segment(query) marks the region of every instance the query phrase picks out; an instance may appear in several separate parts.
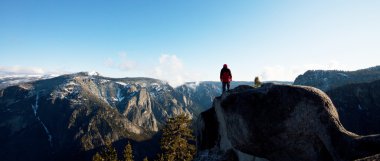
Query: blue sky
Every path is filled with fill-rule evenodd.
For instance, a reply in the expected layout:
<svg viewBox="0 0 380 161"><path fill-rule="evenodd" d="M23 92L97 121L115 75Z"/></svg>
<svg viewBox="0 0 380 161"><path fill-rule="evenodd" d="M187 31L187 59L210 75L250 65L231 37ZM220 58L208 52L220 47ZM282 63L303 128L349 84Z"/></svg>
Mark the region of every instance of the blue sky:
<svg viewBox="0 0 380 161"><path fill-rule="evenodd" d="M0 73L28 74L65 73L84 71L97 71L106 76L117 77L152 77L167 80L174 85L186 81L218 80L219 71L223 64L227 63L231 69L235 80L253 80L254 76L261 76L263 80L288 80L293 81L295 77L309 69L329 69L354 70L379 65L380 55L380 1L374 0L323 0L319 1L285 0L266 1L262 0L231 1L215 0L132 0L110 1L97 0L87 1L59 1L1 0L0 5Z"/></svg>

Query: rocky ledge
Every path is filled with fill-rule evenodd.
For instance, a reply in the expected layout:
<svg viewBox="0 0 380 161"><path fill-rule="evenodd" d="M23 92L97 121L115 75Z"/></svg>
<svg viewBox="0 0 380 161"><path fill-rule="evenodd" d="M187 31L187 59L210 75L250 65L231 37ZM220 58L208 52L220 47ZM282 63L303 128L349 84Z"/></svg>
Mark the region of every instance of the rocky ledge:
<svg viewBox="0 0 380 161"><path fill-rule="evenodd" d="M197 122L197 145L198 151L197 160L260 160L283 161L295 161L299 160L308 161L325 161L329 160L342 161L349 161L373 156L380 153L380 135L375 135L361 136L346 130L340 122L338 113L329 97L322 91L312 87L266 84L259 88L253 88L249 86L240 86L221 96L214 99L213 107L202 113Z"/></svg>

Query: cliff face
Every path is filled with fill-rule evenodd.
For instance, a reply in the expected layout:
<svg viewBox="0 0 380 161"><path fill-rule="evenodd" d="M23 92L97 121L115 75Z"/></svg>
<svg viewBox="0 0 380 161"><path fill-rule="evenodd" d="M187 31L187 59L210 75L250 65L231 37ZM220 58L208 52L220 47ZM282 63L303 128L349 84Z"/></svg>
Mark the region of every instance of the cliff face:
<svg viewBox="0 0 380 161"><path fill-rule="evenodd" d="M0 91L0 142L0 154L4 160L85 160L87 154L104 144L105 141L115 141L123 139L141 140L150 138L147 128L144 128L135 124L118 112L117 108L111 106L117 103L113 90L104 91L107 87L94 82L91 77L79 75L77 76L63 76L51 79L9 87Z"/></svg>
<svg viewBox="0 0 380 161"><path fill-rule="evenodd" d="M340 115L340 119L342 123L348 130L362 135L367 134L373 134L380 133L380 80L369 83L351 84L343 86L330 90L326 92L330 97L334 103Z"/></svg>
<svg viewBox="0 0 380 161"><path fill-rule="evenodd" d="M228 93L226 93L214 100L213 107L207 111L203 112L198 120L197 145L199 153L198 160L213 160L212 158L218 158L214 160L265 160L263 158L274 161L281 160L352 160L380 153L380 135L364 136L360 136L346 130L340 123L338 114L329 97L321 91L315 88L310 87L278 85L267 84L262 87L255 89L248 86L240 86ZM208 157L213 154L215 157Z"/></svg>
<svg viewBox="0 0 380 161"><path fill-rule="evenodd" d="M197 99L193 100L198 92L198 86L191 87L185 86L180 89L188 90L189 95L185 95L179 90L172 87L164 81L148 78L110 78L84 73L77 73L33 82L23 83L5 88L0 90L0 156L5 160L88 160L92 154L97 151L108 141L113 142L116 147L124 148L127 140L131 142L136 153L135 158L140 159L146 156L154 158L159 148L157 132L165 122L166 118L181 113L186 113L195 118L203 108L202 104L197 103ZM205 94L213 94L214 88L204 88L211 92ZM212 105L210 100L208 106Z"/></svg>
<svg viewBox="0 0 380 161"><path fill-rule="evenodd" d="M324 70L308 71L297 77L294 84L312 86L322 90L330 97L338 111L342 124L350 131L360 134L366 135L371 134L380 133L380 66L377 66L369 68L355 71L336 71L330 70L322 71Z"/></svg>

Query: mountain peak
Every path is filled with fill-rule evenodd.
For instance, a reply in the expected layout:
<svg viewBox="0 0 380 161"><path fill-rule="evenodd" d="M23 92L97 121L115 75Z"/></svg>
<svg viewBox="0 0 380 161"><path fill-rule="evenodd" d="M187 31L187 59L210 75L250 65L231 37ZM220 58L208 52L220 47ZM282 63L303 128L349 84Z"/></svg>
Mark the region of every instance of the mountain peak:
<svg viewBox="0 0 380 161"><path fill-rule="evenodd" d="M91 72L87 72L89 76L100 76L100 73L95 71L89 71Z"/></svg>
<svg viewBox="0 0 380 161"><path fill-rule="evenodd" d="M305 74L300 75L295 79L294 84L297 85L301 85L312 86L320 89L324 91L327 91L332 89L338 87L348 84L361 83L365 83L374 81L380 79L380 66L374 66L376 67L365 68L367 69L362 69L354 71L349 71L327 70L309 70L304 73Z"/></svg>

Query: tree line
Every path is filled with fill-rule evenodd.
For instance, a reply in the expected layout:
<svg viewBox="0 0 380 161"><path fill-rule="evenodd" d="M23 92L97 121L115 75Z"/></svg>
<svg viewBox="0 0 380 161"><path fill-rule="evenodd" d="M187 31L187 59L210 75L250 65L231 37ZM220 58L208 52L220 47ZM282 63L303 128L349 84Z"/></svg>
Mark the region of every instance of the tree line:
<svg viewBox="0 0 380 161"><path fill-rule="evenodd" d="M156 161L176 161L178 160L189 161L193 160L196 150L194 143L195 139L190 128L191 122L190 118L184 114L179 115L168 119L165 126L162 131L163 132L162 137L160 142L160 146L162 153L157 155ZM96 153L92 158L93 161L119 161L116 151L111 142L106 142L105 147L101 151ZM133 161L134 159L132 145L128 142L124 149L122 161ZM144 157L144 161L148 161L148 157Z"/></svg>

